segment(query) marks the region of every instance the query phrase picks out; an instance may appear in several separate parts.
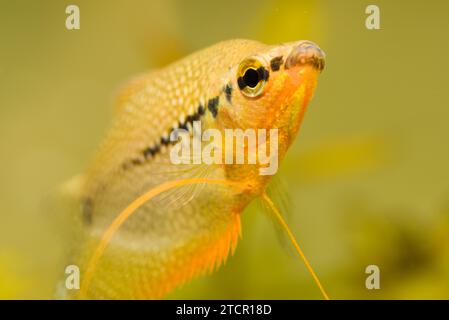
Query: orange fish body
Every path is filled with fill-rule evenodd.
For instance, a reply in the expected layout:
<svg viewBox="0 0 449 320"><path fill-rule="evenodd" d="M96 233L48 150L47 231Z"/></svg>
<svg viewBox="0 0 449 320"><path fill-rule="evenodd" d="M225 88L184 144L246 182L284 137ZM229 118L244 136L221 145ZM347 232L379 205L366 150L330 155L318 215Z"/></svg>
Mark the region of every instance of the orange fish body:
<svg viewBox="0 0 449 320"><path fill-rule="evenodd" d="M222 133L224 138L226 129L254 129L277 130L276 153L277 161L281 161L296 135L307 105L313 94L319 74L324 66L324 53L313 42L301 41L272 46L249 40L231 40L222 42L193 54L162 69L138 76L125 87L119 98L112 126L82 181L79 199L82 209L79 213L77 238L69 259L80 267L82 278L95 247L114 218L131 202L147 191L171 180L191 178L205 178L244 184L247 188L234 188L224 185L201 183L179 187L158 195L138 208L121 226L111 239L100 259L85 294L86 298L151 299L160 298L177 286L198 275L218 267L235 248L240 232L240 214L249 203L264 192L272 174L261 174L261 169L268 166L256 156L256 163L225 163L225 143L216 143L212 149L224 160L220 163L205 164L200 160L175 164L171 157L174 148L181 144L169 139L176 130L183 129L190 134L189 139L195 140L195 123L200 124L202 131L212 129ZM243 140L243 149L246 157L259 150L248 147L248 140ZM267 138L264 145L265 150L270 150L271 139ZM202 140L200 146L206 148L211 146ZM235 160L238 154L233 146L235 154L230 159Z"/></svg>

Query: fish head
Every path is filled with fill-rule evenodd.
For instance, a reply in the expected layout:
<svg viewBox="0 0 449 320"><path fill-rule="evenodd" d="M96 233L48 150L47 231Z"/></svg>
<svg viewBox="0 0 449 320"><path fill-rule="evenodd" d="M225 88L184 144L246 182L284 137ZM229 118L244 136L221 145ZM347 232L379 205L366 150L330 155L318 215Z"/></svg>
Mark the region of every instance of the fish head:
<svg viewBox="0 0 449 320"><path fill-rule="evenodd" d="M269 46L265 49L245 57L236 65L232 69L230 82L235 89L232 94L232 101L223 107L223 121L225 126L245 129L249 128L278 129L280 137L285 140L284 142L290 145L297 133L305 111L317 84L317 80L325 65L325 53L314 43L310 41L299 41L276 46Z"/></svg>
<svg viewBox="0 0 449 320"><path fill-rule="evenodd" d="M231 70L227 86L233 88L231 96L228 89L228 103L223 106L217 120L222 122L222 127L228 128L253 129L265 129L267 133L272 129L276 129L278 136L278 156L281 160L296 136L308 104L312 97L317 84L317 80L325 65L325 53L314 43L310 41L298 41L275 46L266 46L255 53L243 57Z"/></svg>

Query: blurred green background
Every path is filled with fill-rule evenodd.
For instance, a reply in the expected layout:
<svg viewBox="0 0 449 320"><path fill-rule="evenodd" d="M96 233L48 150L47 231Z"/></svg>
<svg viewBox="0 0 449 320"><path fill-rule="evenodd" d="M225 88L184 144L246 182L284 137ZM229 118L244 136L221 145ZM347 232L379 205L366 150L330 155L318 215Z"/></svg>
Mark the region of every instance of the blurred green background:
<svg viewBox="0 0 449 320"><path fill-rule="evenodd" d="M292 203L287 208L287 220L331 297L337 299L355 298L384 299L449 298L449 125L448 55L449 1L277 1L273 0L225 1L9 1L1 0L0 8L0 298L53 298L61 250L50 230L45 202L58 186L72 176L83 171L110 122L115 89L134 74L161 66L218 41L233 38L249 38L272 44L302 39L314 40L327 54L327 63L297 140L285 159L279 174ZM286 299L321 298L319 291L302 263L279 234L271 219L254 203L243 215L243 237L233 258L216 273L193 281L170 294L167 298L259 298ZM81 30L69 31L65 28L65 7L77 3L81 12ZM381 15L381 30L366 30L365 25L365 7L370 4L379 5ZM379 265L381 273L381 290L365 289L365 267L371 264Z"/></svg>

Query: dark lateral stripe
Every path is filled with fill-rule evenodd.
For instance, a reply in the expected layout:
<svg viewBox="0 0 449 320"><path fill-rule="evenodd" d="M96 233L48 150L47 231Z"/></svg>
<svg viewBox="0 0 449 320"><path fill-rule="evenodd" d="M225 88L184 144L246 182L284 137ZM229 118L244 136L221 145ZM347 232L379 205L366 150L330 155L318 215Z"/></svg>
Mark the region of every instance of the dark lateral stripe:
<svg viewBox="0 0 449 320"><path fill-rule="evenodd" d="M145 148L142 152L145 159L147 159L153 156L159 152L160 150L160 145L158 144L154 145L156 146Z"/></svg>
<svg viewBox="0 0 449 320"><path fill-rule="evenodd" d="M134 165L139 165L143 163L142 159L140 158L135 158L131 160L131 163Z"/></svg>
<svg viewBox="0 0 449 320"><path fill-rule="evenodd" d="M189 122L192 126L194 121L198 121L200 119L200 115L197 113L193 114L195 115L191 115L187 116L186 121L185 119L186 126Z"/></svg>
<svg viewBox="0 0 449 320"><path fill-rule="evenodd" d="M178 125L178 129L187 130L188 130L188 126L187 121L183 123L179 123Z"/></svg>
<svg viewBox="0 0 449 320"><path fill-rule="evenodd" d="M202 107L201 103L198 108L198 114L201 116L205 114L205 109L203 105Z"/></svg>
<svg viewBox="0 0 449 320"><path fill-rule="evenodd" d="M223 90L225 94L226 98L230 105L231 103L232 105L232 93L233 89L231 84L229 83L227 84L226 84Z"/></svg>
<svg viewBox="0 0 449 320"><path fill-rule="evenodd" d="M283 57L281 56L280 56L273 58L270 62L270 66L272 71L278 71L283 63Z"/></svg>
<svg viewBox="0 0 449 320"><path fill-rule="evenodd" d="M166 146L177 143L174 141L170 141L170 136L173 131L179 129L183 129L187 130L189 122L192 126L194 121L200 120L202 116L207 112L204 106L200 104L197 109L195 113L186 117L184 123L179 123L177 129L171 128L167 137L162 136L160 139L160 142L153 146L145 148L141 153L143 157L138 157L130 159L123 163L122 166L123 170L126 170L134 166L144 164L145 160L147 160L153 157L161 151L161 146ZM211 111L215 118L218 111L219 98L218 96L208 101L208 107Z"/></svg>
<svg viewBox="0 0 449 320"><path fill-rule="evenodd" d="M169 136L167 137L161 137L160 141L161 145L169 145L170 143L170 141Z"/></svg>
<svg viewBox="0 0 449 320"><path fill-rule="evenodd" d="M208 103L208 108L209 110L212 114L214 118L217 116L218 112L219 96L216 96L216 97L209 100Z"/></svg>

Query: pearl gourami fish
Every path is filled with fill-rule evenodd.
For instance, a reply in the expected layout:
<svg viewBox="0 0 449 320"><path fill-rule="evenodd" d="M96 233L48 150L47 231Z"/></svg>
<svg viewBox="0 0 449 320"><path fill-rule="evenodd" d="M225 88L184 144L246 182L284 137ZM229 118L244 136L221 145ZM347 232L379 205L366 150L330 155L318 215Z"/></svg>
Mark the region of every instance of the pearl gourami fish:
<svg viewBox="0 0 449 320"><path fill-rule="evenodd" d="M240 215L250 202L263 195L272 176L260 174L260 169L266 165L257 161L253 164L217 163L173 163L169 153L180 143L169 139L174 130L184 129L194 138L194 123L201 123L201 130L216 129L225 136L225 129L277 129L277 157L280 162L293 142L324 65L324 53L317 45L309 41L300 41L275 45L269 45L249 40L228 40L194 53L164 68L138 76L125 85L119 96L112 125L86 173L77 180L77 199L80 209L76 215L76 229L73 248L70 252L70 262L80 267L82 280L89 270L89 283L81 282L82 298L103 299L157 299L194 277L217 268L235 248L241 230ZM132 214L116 228L95 263L95 270L91 269L92 258L99 243L113 221L127 206L148 191L175 180L184 181L196 179L194 184L185 183L168 188L135 206ZM226 147L220 143L214 145L213 152L222 151ZM66 297L76 298L78 294L67 289ZM246 156L257 151L244 145ZM222 181L230 183L208 183L207 181Z"/></svg>

